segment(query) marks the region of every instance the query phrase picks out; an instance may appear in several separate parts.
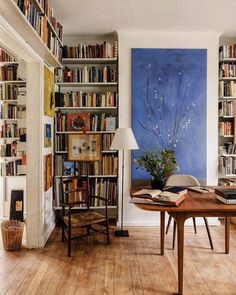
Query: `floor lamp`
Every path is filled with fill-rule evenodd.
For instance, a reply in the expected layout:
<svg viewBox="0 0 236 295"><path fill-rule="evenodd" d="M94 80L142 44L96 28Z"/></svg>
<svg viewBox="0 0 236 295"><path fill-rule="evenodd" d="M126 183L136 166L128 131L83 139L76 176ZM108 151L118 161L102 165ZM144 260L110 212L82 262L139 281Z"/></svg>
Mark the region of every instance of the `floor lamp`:
<svg viewBox="0 0 236 295"><path fill-rule="evenodd" d="M130 150L137 149L139 148L131 128L118 128L115 133L110 149L113 150L121 150L122 152L122 192L121 213L121 228L115 231L115 236L122 237L128 237L129 235L128 230L124 230L123 227L123 213L124 185L124 151L126 150Z"/></svg>

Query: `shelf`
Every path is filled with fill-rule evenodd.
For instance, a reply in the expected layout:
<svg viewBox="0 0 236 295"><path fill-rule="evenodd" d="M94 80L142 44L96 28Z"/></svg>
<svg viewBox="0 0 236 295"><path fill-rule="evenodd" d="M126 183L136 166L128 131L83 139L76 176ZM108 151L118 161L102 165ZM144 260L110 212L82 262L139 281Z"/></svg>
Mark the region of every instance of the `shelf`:
<svg viewBox="0 0 236 295"><path fill-rule="evenodd" d="M90 206L90 209L104 209L107 207L103 206L99 206L95 207L94 206ZM72 210L79 209L85 210L88 208L86 207L72 207ZM107 206L108 209L115 209L118 207L116 206ZM63 208L59 206L57 206L53 208L56 210L60 210Z"/></svg>
<svg viewBox="0 0 236 295"><path fill-rule="evenodd" d="M117 86L117 82L93 82L95 83L89 82L61 82L56 84L61 87L69 87L67 88L72 87L100 87Z"/></svg>
<svg viewBox="0 0 236 295"><path fill-rule="evenodd" d="M219 118L230 119L232 119L236 117L234 116L219 116Z"/></svg>
<svg viewBox="0 0 236 295"><path fill-rule="evenodd" d="M17 100L0 100L0 102L7 103L7 102L12 103L17 103L19 101Z"/></svg>
<svg viewBox="0 0 236 295"><path fill-rule="evenodd" d="M18 137L0 137L0 140L9 140L16 141L21 139Z"/></svg>
<svg viewBox="0 0 236 295"><path fill-rule="evenodd" d="M56 154L64 154L68 153L68 151L55 151ZM103 153L117 153L117 151L100 151Z"/></svg>
<svg viewBox="0 0 236 295"><path fill-rule="evenodd" d="M219 135L220 137L229 138L233 138L235 136L233 135Z"/></svg>
<svg viewBox="0 0 236 295"><path fill-rule="evenodd" d="M219 78L219 81L236 81L236 77L221 77L223 78Z"/></svg>
<svg viewBox="0 0 236 295"><path fill-rule="evenodd" d="M66 65L81 64L113 64L117 63L118 58L63 58L62 60L62 64Z"/></svg>
<svg viewBox="0 0 236 295"><path fill-rule="evenodd" d="M0 162L6 162L4 163L16 161L18 160L21 160L23 158L21 157L0 157Z"/></svg>
<svg viewBox="0 0 236 295"><path fill-rule="evenodd" d="M9 118L11 119L4 118L0 118L0 121L17 121L20 119L16 118L15 119Z"/></svg>
<svg viewBox="0 0 236 295"><path fill-rule="evenodd" d="M117 107L56 107L56 110L117 110Z"/></svg>
<svg viewBox="0 0 236 295"><path fill-rule="evenodd" d="M0 84L11 84L22 85L26 84L26 81L18 80L20 81L15 80L17 81L0 81Z"/></svg>
<svg viewBox="0 0 236 295"><path fill-rule="evenodd" d="M78 131L57 131L54 133L59 134L78 134L76 133L81 134L89 134L93 133L94 134L107 133L107 134L111 133L115 133L115 131L84 131L86 132Z"/></svg>
<svg viewBox="0 0 236 295"><path fill-rule="evenodd" d="M219 97L220 100L232 100L236 99L236 96L222 96L224 97Z"/></svg>
<svg viewBox="0 0 236 295"><path fill-rule="evenodd" d="M61 64L40 37L36 31L31 25L18 7L16 3L12 0L4 1L6 0L0 0L0 9L3 13L3 15L10 24L23 38L44 60L48 64L53 67L58 67L62 68Z"/></svg>
<svg viewBox="0 0 236 295"><path fill-rule="evenodd" d="M218 155L221 157L236 157L236 154L221 154L223 155Z"/></svg>
<svg viewBox="0 0 236 295"><path fill-rule="evenodd" d="M225 174L224 178L225 177L236 177L236 174Z"/></svg>
<svg viewBox="0 0 236 295"><path fill-rule="evenodd" d="M225 62L236 62L236 58L221 58L219 61L220 63Z"/></svg>
<svg viewBox="0 0 236 295"><path fill-rule="evenodd" d="M0 67L7 65L18 65L19 63L15 61L9 62L11 61L7 62L0 62Z"/></svg>
<svg viewBox="0 0 236 295"><path fill-rule="evenodd" d="M91 178L116 178L119 176L117 175L90 175L87 177ZM58 175L54 176L55 178L66 177L71 176L69 175ZM86 177L88 176L86 175L81 175L82 177Z"/></svg>
<svg viewBox="0 0 236 295"><path fill-rule="evenodd" d="M26 174L22 175L24 174L19 174L21 175L8 175L4 176L0 175L0 177L8 178L9 177L26 177Z"/></svg>

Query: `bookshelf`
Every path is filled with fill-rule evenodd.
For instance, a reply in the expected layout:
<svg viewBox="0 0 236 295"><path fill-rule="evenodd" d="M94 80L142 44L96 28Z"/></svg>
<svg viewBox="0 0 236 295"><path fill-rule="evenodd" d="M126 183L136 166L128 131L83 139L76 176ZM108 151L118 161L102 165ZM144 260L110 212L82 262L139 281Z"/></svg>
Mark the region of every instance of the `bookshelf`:
<svg viewBox="0 0 236 295"><path fill-rule="evenodd" d="M4 12L4 16L10 24L24 39L43 59L47 64L53 67L62 67L61 60L62 51L61 48L63 44L62 41L62 26L58 23L53 15L53 9L48 5L48 1L40 0L30 0L27 5L29 5L27 10L24 4L25 1L11 0L6 1L4 0L0 0L0 9ZM29 9L34 15L36 20L34 24L32 23L33 17L30 18L30 13L28 13Z"/></svg>
<svg viewBox="0 0 236 295"><path fill-rule="evenodd" d="M24 75L25 63L22 61L18 61L1 48L0 50L0 128L0 183L2 189L0 193L2 200L3 207L0 209L1 214L0 218L8 218L10 205L10 198L11 190L17 187L26 190L26 153L27 149L26 142L26 82L23 77Z"/></svg>
<svg viewBox="0 0 236 295"><path fill-rule="evenodd" d="M235 43L230 45L222 45L219 49L219 98L218 105L219 103L218 114L219 118L218 122L219 136L219 185L223 185L226 186L231 185L236 185L236 51L236 47Z"/></svg>
<svg viewBox="0 0 236 295"><path fill-rule="evenodd" d="M58 90L55 96L56 105L54 154L55 152L55 175L54 179L55 209L60 209L60 198L59 183L61 175L70 174L75 174L88 175L91 194L97 194L106 197L110 200L109 209L112 216L117 218L118 178L118 152L109 150L116 129L118 125L118 73L117 40L113 37L112 41L96 40L92 40L83 36L82 43L73 40L69 42L70 44L63 47L63 57L62 59L63 69L58 69L56 75ZM68 161L68 136L75 134L98 134L101 138L101 147L102 161L90 162L88 167L85 162L76 162ZM90 126L85 130L78 130L71 128L72 122L69 118L79 116L86 119L86 125ZM98 210L104 210L104 204L101 203L97 204L91 204L91 208Z"/></svg>

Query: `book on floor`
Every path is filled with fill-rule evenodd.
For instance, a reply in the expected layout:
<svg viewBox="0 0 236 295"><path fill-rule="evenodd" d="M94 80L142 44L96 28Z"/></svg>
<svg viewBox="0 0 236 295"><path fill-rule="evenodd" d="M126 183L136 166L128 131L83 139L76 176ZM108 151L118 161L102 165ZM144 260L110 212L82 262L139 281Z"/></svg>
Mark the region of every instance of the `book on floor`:
<svg viewBox="0 0 236 295"><path fill-rule="evenodd" d="M178 189L174 189L171 186L171 192L169 187L168 189L163 191L159 190L155 190L143 189L131 195L131 203L140 203L164 205L171 206L177 206L182 202L183 202L186 197L187 192L186 188ZM175 193L173 192L172 191L175 191Z"/></svg>

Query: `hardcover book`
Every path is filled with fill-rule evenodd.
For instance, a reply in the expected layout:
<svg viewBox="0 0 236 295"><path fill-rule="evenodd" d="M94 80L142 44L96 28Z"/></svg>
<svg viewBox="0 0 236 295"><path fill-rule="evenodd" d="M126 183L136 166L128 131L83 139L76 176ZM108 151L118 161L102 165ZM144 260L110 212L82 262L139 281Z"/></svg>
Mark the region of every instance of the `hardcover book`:
<svg viewBox="0 0 236 295"><path fill-rule="evenodd" d="M233 188L228 189L224 188L226 189L215 189L215 193L220 196L226 199L232 199L230 200L235 199L236 201L236 189L231 189Z"/></svg>
<svg viewBox="0 0 236 295"><path fill-rule="evenodd" d="M185 200L187 191L186 189L182 190L185 193L174 193L167 190L163 191L159 190L155 190L143 189L131 195L131 203L144 203L160 205L175 206L177 206Z"/></svg>

